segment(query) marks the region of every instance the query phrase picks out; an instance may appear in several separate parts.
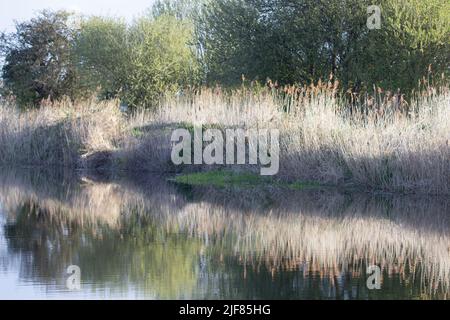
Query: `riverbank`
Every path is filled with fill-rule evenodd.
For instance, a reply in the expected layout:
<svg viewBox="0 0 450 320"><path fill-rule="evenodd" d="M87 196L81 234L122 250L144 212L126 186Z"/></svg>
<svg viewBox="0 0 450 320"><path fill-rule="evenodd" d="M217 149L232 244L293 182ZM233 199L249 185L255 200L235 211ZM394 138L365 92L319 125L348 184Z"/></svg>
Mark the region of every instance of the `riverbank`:
<svg viewBox="0 0 450 320"><path fill-rule="evenodd" d="M251 129L256 128L280 130L280 172L274 179L292 184L305 182L321 185L343 186L349 185L365 190L444 195L450 194L450 95L447 88L438 94L430 92L403 106L395 96L378 97L376 101L367 99L350 108L335 97L330 88L295 88L293 93L282 94L267 90L257 92L243 88L226 94L219 89L208 89L162 101L153 111L139 111L132 114L121 113L118 101L97 102L93 100L75 104L65 101L24 112L6 105L0 108L0 165L23 165L134 172L168 173L173 175L222 170L246 175L258 174L260 166L244 165L191 165L175 166L171 160L171 133L178 128L192 129L194 124L202 123L203 127L224 130L231 128Z"/></svg>

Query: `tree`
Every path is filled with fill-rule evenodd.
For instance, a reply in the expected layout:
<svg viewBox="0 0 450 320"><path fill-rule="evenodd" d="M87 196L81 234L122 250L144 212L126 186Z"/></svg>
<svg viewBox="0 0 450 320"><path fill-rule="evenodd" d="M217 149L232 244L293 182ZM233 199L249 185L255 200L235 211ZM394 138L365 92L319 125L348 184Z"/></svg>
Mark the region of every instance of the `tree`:
<svg viewBox="0 0 450 320"><path fill-rule="evenodd" d="M38 17L26 22L16 24L16 30L13 34L1 34L0 47L4 58L3 73L4 89L15 96L19 104L23 106L36 105L43 99L55 100L64 96L75 97L78 93L78 77L72 59L72 50L73 29L69 22L71 15L63 11L54 12L42 11Z"/></svg>
<svg viewBox="0 0 450 320"><path fill-rule="evenodd" d="M448 76L449 68L449 42L450 27L448 22L449 3L445 0L383 0L377 1L382 10L382 26L380 30L369 30L366 25L368 16L366 8L373 3L368 0L218 0L209 2L198 20L201 47L203 48L209 81L231 84L240 83L242 74L251 79L257 79L265 81L267 77L282 83L308 82L326 79L332 74L339 79L345 88L364 87L369 88L374 84L393 89L401 88L407 91L415 87L419 79L427 74L430 64L438 77L444 71Z"/></svg>
<svg viewBox="0 0 450 320"><path fill-rule="evenodd" d="M78 56L80 72L92 88L100 86L103 96L109 97L113 96L121 98L131 106L148 108L154 106L162 95L171 93L198 81L199 69L193 46L193 25L188 21L180 20L171 15L164 14L155 18L151 16L144 16L134 21L130 27L123 22L107 18L91 18L84 22L76 41L76 51Z"/></svg>
<svg viewBox="0 0 450 320"><path fill-rule="evenodd" d="M180 20L186 20L193 19L197 14L201 7L208 0L156 0L151 9L151 15L156 18L163 15L170 15L175 17Z"/></svg>
<svg viewBox="0 0 450 320"><path fill-rule="evenodd" d="M106 17L92 17L83 21L76 37L74 48L78 69L83 82L94 92L99 89L100 98L112 98L118 96L122 93L126 86L131 68L131 45L128 39L128 27L125 21Z"/></svg>
<svg viewBox="0 0 450 320"><path fill-rule="evenodd" d="M187 21L181 21L169 15L164 15L154 19L150 19L145 17L137 21L130 31L130 38L132 43L133 53L133 70L131 73L129 96L130 102L135 105L140 105L149 106L153 103L163 94L172 93L179 89L197 83L199 69L192 45L193 43L193 26Z"/></svg>
<svg viewBox="0 0 450 320"><path fill-rule="evenodd" d="M364 63L361 67L367 70L366 82L377 83L382 87L394 89L411 89L416 88L419 81L424 77L428 80L438 81L444 73L447 78L450 74L450 2L443 0L383 0L381 4L383 19L382 27L378 32L370 33L366 43L367 47L363 53Z"/></svg>

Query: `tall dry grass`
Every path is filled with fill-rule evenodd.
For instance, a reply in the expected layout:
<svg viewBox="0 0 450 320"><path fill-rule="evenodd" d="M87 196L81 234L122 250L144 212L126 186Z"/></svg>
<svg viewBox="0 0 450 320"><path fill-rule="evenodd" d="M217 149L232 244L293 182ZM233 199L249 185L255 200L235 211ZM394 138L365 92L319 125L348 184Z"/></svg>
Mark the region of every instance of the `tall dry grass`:
<svg viewBox="0 0 450 320"><path fill-rule="evenodd" d="M357 186L374 190L443 194L450 194L450 94L448 88L430 89L407 103L402 96L378 91L369 96L344 100L336 95L336 86L332 84L321 84L315 87L257 88L243 88L231 91L215 88L203 89L163 99L155 109L150 111L140 111L127 115L119 113L118 101L100 102L90 101L78 104L67 102L42 107L38 110L22 113L11 107L5 106L0 108L0 164L56 165L81 168L108 168L138 171L173 172L181 169L171 165L170 156L171 148L170 137L173 129L194 124L212 125L224 129L229 127L279 129L281 134L280 167L279 178L291 180L311 180L342 186ZM250 171L257 168L245 167Z"/></svg>
<svg viewBox="0 0 450 320"><path fill-rule="evenodd" d="M283 179L298 180L313 180L336 185L353 185L388 191L415 192L434 194L450 194L450 95L448 89L443 89L438 93L432 90L414 98L408 105L402 96L378 93L350 106L336 96L334 86L300 88L290 87L280 90L260 90L256 92L245 88L225 94L220 88L204 90L163 101L155 112L138 114L131 119L135 127L142 127L150 123L162 127L171 125L176 127L179 123L214 125L224 128L234 127L249 128L276 128L281 130L280 175ZM149 135L144 141L145 148L135 149L138 163L145 163L145 159L156 156L153 150L157 150L158 159L168 162L170 149L164 147L169 145L170 130L164 135Z"/></svg>
<svg viewBox="0 0 450 320"><path fill-rule="evenodd" d="M7 105L0 107L0 164L37 165L53 165L67 167L77 167L83 164L81 160L88 155L98 152L115 150L122 137L122 128L124 124L124 119L118 109L116 101L100 102L91 100L76 104L69 101L62 101L55 104L44 105L39 109L22 112L13 106Z"/></svg>

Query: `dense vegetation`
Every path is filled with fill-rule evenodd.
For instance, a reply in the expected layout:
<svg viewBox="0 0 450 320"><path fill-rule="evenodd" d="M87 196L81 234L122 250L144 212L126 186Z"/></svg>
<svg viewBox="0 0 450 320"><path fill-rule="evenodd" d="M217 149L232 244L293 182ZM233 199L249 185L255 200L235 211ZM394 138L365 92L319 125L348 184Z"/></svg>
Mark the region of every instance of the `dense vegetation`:
<svg viewBox="0 0 450 320"><path fill-rule="evenodd" d="M437 75L449 69L449 6L447 1L435 0L382 0L376 2L381 8L381 28L377 30L369 30L367 23L368 16L367 9L374 1L358 0L333 1L325 0L218 0L210 3L201 19L200 28L203 30L201 40L205 50L205 59L210 71L207 78L221 82L234 83L238 81L243 73L248 78L264 80L268 78L284 83L307 82L327 79L330 74L339 79L345 87L357 91L375 84L383 88L395 90L399 88L406 91L416 87L421 77L433 72Z"/></svg>
<svg viewBox="0 0 450 320"><path fill-rule="evenodd" d="M69 14L65 12L43 12L39 17L16 25L16 33L8 35L2 33L1 46L5 61L3 68L3 79L6 91L15 95L20 105L36 104L49 97L53 99L66 95L74 97L79 94L75 92L78 87L76 66L72 62L71 51L76 32L68 24Z"/></svg>
<svg viewBox="0 0 450 320"><path fill-rule="evenodd" d="M108 17L78 17L65 12L43 12L30 21L18 23L14 33L1 35L0 48L4 59L2 96L15 96L21 106L39 105L42 100L57 100L67 96L74 100L94 94L101 98L117 98L134 107L154 107L162 96L175 94L184 88L219 84L233 87L241 83L243 78L265 82L268 78L279 84L307 84L332 78L339 80L341 92L349 91L359 93L377 86L387 90L407 92L417 88L422 79L435 84L448 78L450 67L450 6L447 0L378 0L382 13L381 29L369 31L367 24L369 0L213 0L160 0L146 13L131 23Z"/></svg>

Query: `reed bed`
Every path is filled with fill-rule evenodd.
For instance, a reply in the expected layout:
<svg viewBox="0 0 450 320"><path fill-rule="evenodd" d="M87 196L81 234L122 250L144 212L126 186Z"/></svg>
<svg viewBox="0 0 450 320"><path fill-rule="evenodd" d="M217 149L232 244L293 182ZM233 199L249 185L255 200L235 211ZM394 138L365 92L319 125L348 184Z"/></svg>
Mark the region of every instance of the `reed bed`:
<svg viewBox="0 0 450 320"><path fill-rule="evenodd" d="M307 87L263 88L244 87L229 91L218 88L205 88L165 98L152 110L142 110L125 114L120 112L118 101L98 102L94 100L75 104L67 101L46 105L37 110L21 112L10 106L0 107L0 164L49 165L76 168L96 168L132 171L174 172L209 169L205 165L195 169L175 167L170 162L171 145L170 138L173 129L199 124L221 128L247 128L280 129L280 171L278 178L286 180L308 180L339 186L356 186L367 190L448 195L450 191L450 95L448 88L430 89L408 101L401 95L376 91L370 96L347 99L336 93L336 85L330 83ZM252 171L254 167L239 168Z"/></svg>

